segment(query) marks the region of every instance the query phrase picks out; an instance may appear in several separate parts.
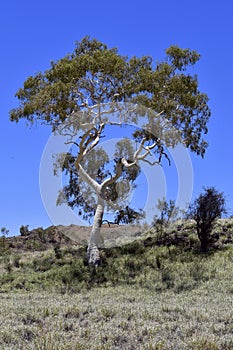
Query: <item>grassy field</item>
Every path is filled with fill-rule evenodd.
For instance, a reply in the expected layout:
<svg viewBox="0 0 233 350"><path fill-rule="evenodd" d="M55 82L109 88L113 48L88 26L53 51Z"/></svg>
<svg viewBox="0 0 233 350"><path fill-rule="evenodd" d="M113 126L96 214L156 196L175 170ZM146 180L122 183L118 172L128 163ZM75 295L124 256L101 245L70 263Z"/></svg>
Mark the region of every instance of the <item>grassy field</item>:
<svg viewBox="0 0 233 350"><path fill-rule="evenodd" d="M1 295L1 315L0 348L5 350L10 349L66 350L87 349L183 349L203 350L226 349L233 349L233 310L232 293L223 292L221 288L214 290L208 286L204 286L188 292L176 293L169 291L159 293L151 290L130 286L122 286L103 288L95 288L91 290L73 294L65 294L44 292L26 293L5 293Z"/></svg>
<svg viewBox="0 0 233 350"><path fill-rule="evenodd" d="M193 247L184 240L176 240L180 244L167 246L155 244L157 238L151 234L137 241L122 247L102 250L103 265L97 269L87 266L85 258L85 247L66 246L32 251L2 249L0 260L0 350L26 350L33 349L37 350L120 349L158 349L233 350L233 247L231 243L216 247L207 254L199 254L197 243L189 231L185 235L191 239ZM184 231L180 235L184 237Z"/></svg>

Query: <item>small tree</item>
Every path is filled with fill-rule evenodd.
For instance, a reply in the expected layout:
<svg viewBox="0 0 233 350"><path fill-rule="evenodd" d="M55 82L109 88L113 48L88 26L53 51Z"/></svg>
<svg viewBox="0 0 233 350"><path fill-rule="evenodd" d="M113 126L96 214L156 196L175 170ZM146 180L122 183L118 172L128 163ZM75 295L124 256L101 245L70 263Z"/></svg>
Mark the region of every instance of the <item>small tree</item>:
<svg viewBox="0 0 233 350"><path fill-rule="evenodd" d="M9 230L7 228L3 227L0 230L1 231L0 242L0 247L2 251L3 249L3 251L7 248L7 244L6 237L9 233Z"/></svg>
<svg viewBox="0 0 233 350"><path fill-rule="evenodd" d="M120 210L116 213L114 223L118 224L121 223L128 224L137 223L142 219L145 217L144 213L141 209L138 211L136 211L128 206L124 207L126 208Z"/></svg>
<svg viewBox="0 0 233 350"><path fill-rule="evenodd" d="M201 56L195 51L172 46L166 50L165 61L155 63L150 56L128 58L119 54L116 48L111 48L95 39L86 38L78 42L73 53L51 64L49 69L28 78L16 94L20 102L19 107L12 110L10 114L10 120L18 122L22 117L31 123L38 121L52 127L52 131L70 136L70 141L74 145L71 151L59 158L59 163L63 171L67 171L70 176L69 184L63 189L63 199L72 207L77 206L84 217L94 216L93 224L88 247L88 263L96 265L99 256L98 251L101 227L105 210L111 208L115 213L128 205L126 199L131 190L139 172L141 163L146 162L152 165L161 164L162 158L167 157L166 148L175 146L181 140L192 151L199 155L204 156L207 145L202 135L207 133L207 125L210 115L208 104L208 96L199 91L197 76L189 73L189 67L195 65ZM114 161L110 162L106 151L99 146L100 139L109 133L109 127L131 125L139 125L140 129L134 130L128 138L117 143ZM155 157L154 162L150 158L153 153Z"/></svg>
<svg viewBox="0 0 233 350"><path fill-rule="evenodd" d="M21 236L25 236L29 235L29 231L30 233L29 229L29 225L22 225L20 228L20 234Z"/></svg>
<svg viewBox="0 0 233 350"><path fill-rule="evenodd" d="M188 217L196 221L196 229L198 237L201 243L201 252L207 252L210 241L212 228L214 223L217 219L222 217L222 214L226 213L225 203L225 199L223 193L224 192L219 192L213 187L204 188L204 193L200 194L190 206L188 213Z"/></svg>
<svg viewBox="0 0 233 350"><path fill-rule="evenodd" d="M165 197L162 199L158 199L158 203L157 203L156 207L159 211L159 215L157 214L153 217L152 225L155 229L157 233L158 239L162 239L166 238L167 234L167 229L170 223L176 219L177 219L178 215L180 211L178 207L175 205L175 201L173 200L166 201Z"/></svg>
<svg viewBox="0 0 233 350"><path fill-rule="evenodd" d="M3 237L7 236L9 234L9 230L7 228L3 227L1 229L1 233Z"/></svg>
<svg viewBox="0 0 233 350"><path fill-rule="evenodd" d="M166 201L164 197L163 199L159 199L157 204L156 207L159 210L160 214L160 215L155 214L152 224L152 226L155 226L159 224L163 225L168 223L171 221L176 219L179 213L179 208L175 206L175 201L173 200Z"/></svg>

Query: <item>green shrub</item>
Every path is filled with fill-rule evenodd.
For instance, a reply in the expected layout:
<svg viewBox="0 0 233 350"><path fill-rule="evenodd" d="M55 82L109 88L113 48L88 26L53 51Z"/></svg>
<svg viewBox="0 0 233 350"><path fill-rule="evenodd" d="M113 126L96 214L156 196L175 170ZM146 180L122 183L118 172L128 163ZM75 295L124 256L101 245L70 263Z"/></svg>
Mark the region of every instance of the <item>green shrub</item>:
<svg viewBox="0 0 233 350"><path fill-rule="evenodd" d="M205 253L207 252L211 239L211 233L216 219L221 218L222 214L226 213L225 200L224 196L222 192L218 192L214 187L208 187L204 189L204 193L200 194L198 198L196 198L192 205L190 205L188 216L196 221L196 228L197 234L201 244L201 251Z"/></svg>
<svg viewBox="0 0 233 350"><path fill-rule="evenodd" d="M55 262L55 257L50 254L51 255L46 255L38 258L34 258L32 262L33 267L35 272L39 272L37 271L44 272L50 270L53 266Z"/></svg>

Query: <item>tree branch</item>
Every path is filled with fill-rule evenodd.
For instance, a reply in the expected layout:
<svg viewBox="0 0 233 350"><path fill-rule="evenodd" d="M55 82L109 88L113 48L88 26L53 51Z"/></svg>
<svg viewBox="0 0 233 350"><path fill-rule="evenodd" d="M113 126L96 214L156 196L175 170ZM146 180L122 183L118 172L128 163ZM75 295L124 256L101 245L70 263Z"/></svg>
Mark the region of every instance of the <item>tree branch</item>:
<svg viewBox="0 0 233 350"><path fill-rule="evenodd" d="M143 159L141 160L147 163L152 166L154 166L156 164L161 165L160 161L159 160L152 162L147 159Z"/></svg>
<svg viewBox="0 0 233 350"><path fill-rule="evenodd" d="M99 142L102 131L105 125L103 122L100 126L99 130L98 131L95 127L94 131L95 129L95 136L96 136L93 141L91 145L85 149L83 153L83 157L93 149ZM90 140L92 139L88 140L88 144L92 141Z"/></svg>
<svg viewBox="0 0 233 350"><path fill-rule="evenodd" d="M92 150L99 142L100 136L102 131L104 127L103 123L98 131L95 127L91 130L86 131L82 137L82 139L79 145L79 153L76 159L74 164L77 171L84 181L90 185L96 192L98 194L99 194L101 190L101 186L92 178L89 175L84 169L81 165L81 162L84 156ZM91 131L94 131L94 135L91 135ZM90 142L92 144L89 146Z"/></svg>
<svg viewBox="0 0 233 350"><path fill-rule="evenodd" d="M101 185L101 188L105 188L113 183L114 183L118 180L121 175L123 170L123 166L122 162L118 162L116 168L116 172L114 176L105 180Z"/></svg>
<svg viewBox="0 0 233 350"><path fill-rule="evenodd" d="M75 160L75 166L77 170L77 171L83 180L84 181L94 189L97 194L100 194L101 190L101 185L100 185L92 178L90 176L83 168L80 163L77 165Z"/></svg>

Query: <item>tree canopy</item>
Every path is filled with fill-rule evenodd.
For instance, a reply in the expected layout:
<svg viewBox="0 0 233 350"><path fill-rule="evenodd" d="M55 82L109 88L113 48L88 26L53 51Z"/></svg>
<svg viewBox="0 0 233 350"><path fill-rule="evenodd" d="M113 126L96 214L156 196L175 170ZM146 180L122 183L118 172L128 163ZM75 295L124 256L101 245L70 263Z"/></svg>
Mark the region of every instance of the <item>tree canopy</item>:
<svg viewBox="0 0 233 350"><path fill-rule="evenodd" d="M28 77L23 87L19 89L16 95L20 102L19 107L11 111L10 118L13 122L25 117L31 124L36 120L50 125L55 128L74 113L82 110L86 107L115 101L139 103L164 116L173 126L181 131L183 139L187 147L198 154L204 155L207 144L201 136L207 132L207 124L210 114L207 95L199 91L197 76L190 74L188 68L199 61L200 56L197 52L189 49L182 49L176 46L172 46L166 50L166 56L164 61L155 64L151 56L135 57L121 56L116 48L109 48L98 40L85 37L81 42L77 42L73 53L55 62L51 62L50 68L44 72L40 72L33 76Z"/></svg>
<svg viewBox="0 0 233 350"><path fill-rule="evenodd" d="M58 156L57 163L70 176L69 183L63 190L58 202L65 198L70 207L78 206L82 208L84 216L94 215L93 232L90 245L98 245L99 228L103 219L104 206L109 206L118 211L116 218L125 222L130 222L125 215L131 213L133 218L136 212L127 206L125 199L132 189L136 178L140 172L140 162L146 162L152 165L160 164L164 157L169 160L166 150L167 146L174 146L181 141L193 152L203 157L207 148L207 144L203 137L207 132L207 125L210 115L207 95L199 90L197 75L192 75L190 68L198 62L200 55L195 51L172 46L166 50L166 55L163 61L155 63L151 56L131 57L119 55L117 48L111 48L96 39L86 37L75 45L74 52L57 61L51 62L50 68L27 78L23 87L17 91L16 96L19 101L19 106L10 112L10 119L17 122L23 118L30 123L39 122L51 126L53 132L69 135L72 146L70 152ZM100 140L108 131L107 126L121 125L136 124L130 137L122 139L117 143L113 160L109 159L106 150L101 148ZM152 154L157 158L152 162L149 158ZM137 143L136 151L132 139ZM144 124L139 123L144 118Z"/></svg>

